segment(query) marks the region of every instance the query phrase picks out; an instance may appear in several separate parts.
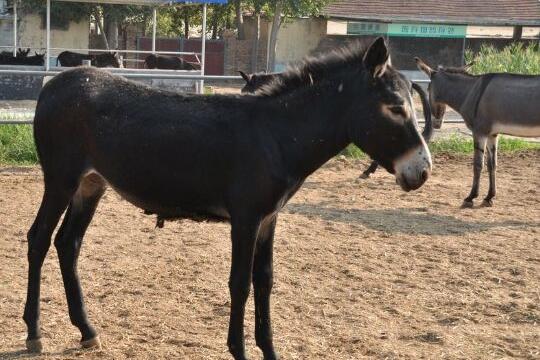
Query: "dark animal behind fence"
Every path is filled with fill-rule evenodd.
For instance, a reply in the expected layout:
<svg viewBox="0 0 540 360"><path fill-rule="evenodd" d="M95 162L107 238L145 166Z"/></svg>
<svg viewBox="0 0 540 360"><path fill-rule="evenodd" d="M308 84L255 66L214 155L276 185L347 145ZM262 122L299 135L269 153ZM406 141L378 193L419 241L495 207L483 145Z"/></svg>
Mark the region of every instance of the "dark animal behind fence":
<svg viewBox="0 0 540 360"><path fill-rule="evenodd" d="M474 147L473 181L470 193L463 201L462 207L473 207L473 200L478 197L480 177L484 164L484 154L487 149L487 166L489 174L489 190L483 201L483 206L492 206L496 191L497 143L499 134L505 134L526 137L540 137L540 75L523 75L503 73L493 73L474 76L467 72L467 66L463 68L447 68L440 66L435 70L420 59L416 58L418 68L429 76L431 81L428 87L430 106L437 128L442 125L446 107L449 106L462 116L468 128L472 131Z"/></svg>
<svg viewBox="0 0 540 360"><path fill-rule="evenodd" d="M57 60L57 66L59 65L63 67L73 67L82 65L83 60L90 60L92 66L99 67L113 67L117 68L121 67L120 61L116 52L109 53L95 54L84 54L68 51L64 51L58 55Z"/></svg>
<svg viewBox="0 0 540 360"><path fill-rule="evenodd" d="M44 66L44 54L38 54L36 51L33 56L28 56L28 52L24 49L21 53L21 49L20 48L16 56L14 57L11 52L4 52L0 53L0 64L5 65L16 65L39 66Z"/></svg>
<svg viewBox="0 0 540 360"><path fill-rule="evenodd" d="M181 70L200 70L200 65L188 62L181 58L177 56L165 55L160 55L152 54L147 56L145 60L145 64L146 68L151 69L158 69Z"/></svg>
<svg viewBox="0 0 540 360"><path fill-rule="evenodd" d="M231 307L227 345L235 359L246 359L244 344L244 314L246 302L253 282L255 303L255 338L266 359L275 359L270 317L270 296L273 280L273 238L278 213L301 186L306 177L353 141L395 176L402 188L407 191L418 188L425 182L431 171L430 154L414 123L409 94L410 82L389 65L389 53L383 39L379 38L367 49L349 49L307 62L300 68L284 75L283 80L256 96L221 95L211 96L179 94L161 91L94 68L82 67L59 74L45 85L39 97L34 120L34 136L44 176L44 196L34 223L28 233L29 278L24 318L28 328L27 348L33 351L42 350L39 316L41 267L49 247L52 234L66 208L66 214L54 241L60 263L71 321L82 332L82 346L99 346L98 335L87 319L77 268L77 261L84 235L107 183L136 206L165 218L186 218L223 220L231 222L232 260L229 284Z"/></svg>

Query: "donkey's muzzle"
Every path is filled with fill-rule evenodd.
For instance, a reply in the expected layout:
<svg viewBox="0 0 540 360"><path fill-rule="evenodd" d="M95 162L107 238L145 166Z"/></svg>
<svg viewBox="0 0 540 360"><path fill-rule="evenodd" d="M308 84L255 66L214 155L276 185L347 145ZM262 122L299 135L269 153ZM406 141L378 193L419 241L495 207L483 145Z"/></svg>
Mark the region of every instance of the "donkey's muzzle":
<svg viewBox="0 0 540 360"><path fill-rule="evenodd" d="M433 128L436 129L441 129L443 121L443 118L435 118L431 121L433 121Z"/></svg>
<svg viewBox="0 0 540 360"><path fill-rule="evenodd" d="M395 161L394 166L395 170L396 182L401 186L403 190L408 191L415 190L419 188L426 182L430 175L432 167L431 156L429 150L424 143L422 145L410 150Z"/></svg>

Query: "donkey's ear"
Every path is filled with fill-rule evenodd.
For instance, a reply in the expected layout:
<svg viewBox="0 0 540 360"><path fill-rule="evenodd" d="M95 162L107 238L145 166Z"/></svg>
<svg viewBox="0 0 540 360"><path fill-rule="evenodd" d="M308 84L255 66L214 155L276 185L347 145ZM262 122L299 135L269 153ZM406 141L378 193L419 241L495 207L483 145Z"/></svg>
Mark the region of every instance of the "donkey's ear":
<svg viewBox="0 0 540 360"><path fill-rule="evenodd" d="M386 70L387 66L390 65L390 55L387 46L383 37L379 37L372 43L366 52L363 58L364 65L372 75L374 78L382 76Z"/></svg>
<svg viewBox="0 0 540 360"><path fill-rule="evenodd" d="M246 74L242 71L238 71L241 76L246 82L250 82L251 80L251 75Z"/></svg>
<svg viewBox="0 0 540 360"><path fill-rule="evenodd" d="M436 71L434 70L422 60L418 57L416 57L414 58L418 68L420 70L426 74L431 77L431 75Z"/></svg>

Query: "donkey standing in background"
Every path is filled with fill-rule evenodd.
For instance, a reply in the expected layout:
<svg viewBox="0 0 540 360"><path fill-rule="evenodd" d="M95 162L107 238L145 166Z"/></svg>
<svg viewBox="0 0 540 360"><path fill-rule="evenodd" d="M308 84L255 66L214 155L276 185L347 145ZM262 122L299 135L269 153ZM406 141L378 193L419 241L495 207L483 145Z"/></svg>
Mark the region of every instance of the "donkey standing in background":
<svg viewBox="0 0 540 360"><path fill-rule="evenodd" d="M84 54L68 51L64 51L58 55L56 65L59 65L63 67L74 67L82 65L83 60L90 60L92 66L99 67L111 67L118 68L122 67L119 57L117 52L113 52L97 54Z"/></svg>
<svg viewBox="0 0 540 360"><path fill-rule="evenodd" d="M147 56L145 60L145 67L149 69L158 69L181 70L200 70L200 64L191 63L178 56L152 54Z"/></svg>
<svg viewBox="0 0 540 360"><path fill-rule="evenodd" d="M27 349L34 351L42 351L39 317L41 267L51 243L51 236L65 210L65 216L54 241L58 254L71 322L80 329L82 346L100 347L99 337L86 316L81 286L77 272L77 262L86 229L108 184L134 205L165 218L208 219L231 222L232 253L229 286L231 299L228 341L229 351L236 360L246 360L244 340L244 318L246 302L253 282L255 310L255 339L266 360L276 359L272 336L270 309L270 296L273 283L273 239L278 213L314 171L353 142L394 175L404 191L416 190L428 180L432 165L429 150L417 129L410 93L411 83L390 65L390 56L383 38L379 38L368 48L348 48L338 52L305 61L299 68L291 70L255 96L223 95L188 95L158 90L91 67L80 67L58 74L43 87L37 104L34 121L34 137L44 177L44 194L37 216L28 234L28 292L23 318L28 327Z"/></svg>
<svg viewBox="0 0 540 360"><path fill-rule="evenodd" d="M464 200L462 207L473 207L473 200L478 196L480 175L484 164L484 153L487 147L487 166L489 174L489 191L483 202L483 206L492 206L496 190L497 143L499 134L504 134L525 137L540 137L540 75L521 75L505 73L492 73L475 76L468 73L466 68L447 68L440 66L436 71L419 58L415 58L418 68L429 76L431 80L428 88L431 111L435 118L434 127L439 129L442 124L446 106L449 106L462 116L468 128L472 131L474 146L474 174L471 192Z"/></svg>
<svg viewBox="0 0 540 360"><path fill-rule="evenodd" d="M266 73L262 72L250 74L247 74L240 70L239 73L246 82L245 86L241 89L241 93L254 93L266 85L270 84L273 80L282 76L282 73ZM416 83L412 83L412 88L419 94L422 104L425 121L425 126L422 135L427 144L431 140L433 133L433 128L431 116L431 112L426 94L420 85ZM375 172L379 165L376 160L371 162L370 166L358 177L362 179L367 179L371 174Z"/></svg>
<svg viewBox="0 0 540 360"><path fill-rule="evenodd" d="M265 85L269 84L271 81L280 76L280 73L266 73L262 72L250 74L247 74L242 71L238 71L241 76L246 82L246 83L241 90L241 93L254 93Z"/></svg>

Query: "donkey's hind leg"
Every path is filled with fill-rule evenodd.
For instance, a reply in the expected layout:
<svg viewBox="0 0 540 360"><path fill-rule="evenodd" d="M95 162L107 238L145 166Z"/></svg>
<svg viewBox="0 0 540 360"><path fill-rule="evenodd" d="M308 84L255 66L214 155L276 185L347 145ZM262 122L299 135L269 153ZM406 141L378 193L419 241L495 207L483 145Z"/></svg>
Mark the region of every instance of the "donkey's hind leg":
<svg viewBox="0 0 540 360"><path fill-rule="evenodd" d="M489 207L493 206L493 198L496 194L496 178L497 156L497 149L498 135L493 135L488 138L487 145L487 150L488 154L487 161L487 167L489 174L489 188L488 193L486 197L483 201L483 206Z"/></svg>
<svg viewBox="0 0 540 360"><path fill-rule="evenodd" d="M77 272L77 261L82 243L83 237L106 187L104 180L98 174L92 173L83 178L68 208L66 215L56 236L54 244L57 250L61 269L71 322L80 330L82 336L81 343L83 347L101 347L100 342L96 332L89 322L87 318L80 281Z"/></svg>
<svg viewBox="0 0 540 360"><path fill-rule="evenodd" d="M27 236L28 240L28 263L29 261L27 298L23 317L28 329L28 335L26 343L27 349L31 352L42 352L41 333L39 326L39 318L40 312L39 308L40 290L41 268L51 242L51 236L62 214L66 208L72 196L76 189L76 182L69 184L59 182L46 176L45 179L45 189L41 205L35 220Z"/></svg>
<svg viewBox="0 0 540 360"><path fill-rule="evenodd" d="M479 192L479 188L480 178L484 163L484 154L486 146L487 137L473 134L474 151L473 170L474 168L473 182L470 193L467 198L464 199L462 206L462 208L473 208L473 200L477 197Z"/></svg>

